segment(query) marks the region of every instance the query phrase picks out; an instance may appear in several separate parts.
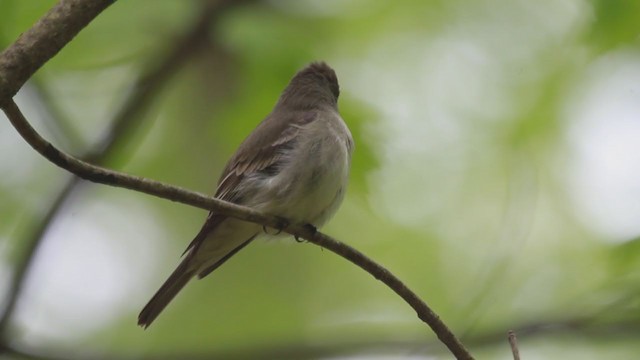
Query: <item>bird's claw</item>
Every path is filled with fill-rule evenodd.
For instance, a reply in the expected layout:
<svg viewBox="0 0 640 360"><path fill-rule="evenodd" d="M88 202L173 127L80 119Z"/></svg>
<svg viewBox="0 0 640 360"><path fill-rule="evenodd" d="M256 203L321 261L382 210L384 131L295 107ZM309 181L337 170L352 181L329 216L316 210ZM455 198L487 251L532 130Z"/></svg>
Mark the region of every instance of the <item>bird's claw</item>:
<svg viewBox="0 0 640 360"><path fill-rule="evenodd" d="M313 225L309 223L308 223L303 226L313 235L315 235L317 232L317 228ZM297 235L294 235L295 242L302 243L307 241L303 239L301 241Z"/></svg>
<svg viewBox="0 0 640 360"><path fill-rule="evenodd" d="M284 218L282 218L278 217L278 222L276 226L273 228L277 230L278 231L274 234L269 234L269 233L266 226L264 224L262 227L265 234L276 236L280 234L283 230L289 226L289 221Z"/></svg>
<svg viewBox="0 0 640 360"><path fill-rule="evenodd" d="M274 234L270 234L265 225L263 225L262 228L264 233L268 235L272 235L275 236L279 235L282 231L282 229L275 229L278 231Z"/></svg>

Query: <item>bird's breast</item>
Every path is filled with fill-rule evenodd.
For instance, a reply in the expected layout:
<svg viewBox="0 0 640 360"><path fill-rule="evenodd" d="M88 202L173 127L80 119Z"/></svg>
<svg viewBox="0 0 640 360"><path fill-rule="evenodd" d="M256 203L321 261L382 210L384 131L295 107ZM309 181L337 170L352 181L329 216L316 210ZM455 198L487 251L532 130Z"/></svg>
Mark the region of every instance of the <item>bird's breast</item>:
<svg viewBox="0 0 640 360"><path fill-rule="evenodd" d="M288 161L272 184L277 192L279 201L270 212L296 222L305 223L310 223L318 227L324 224L335 212L343 199L348 180L353 142L350 132L340 117L337 113L332 113L325 118L321 118L314 121L302 128Z"/></svg>

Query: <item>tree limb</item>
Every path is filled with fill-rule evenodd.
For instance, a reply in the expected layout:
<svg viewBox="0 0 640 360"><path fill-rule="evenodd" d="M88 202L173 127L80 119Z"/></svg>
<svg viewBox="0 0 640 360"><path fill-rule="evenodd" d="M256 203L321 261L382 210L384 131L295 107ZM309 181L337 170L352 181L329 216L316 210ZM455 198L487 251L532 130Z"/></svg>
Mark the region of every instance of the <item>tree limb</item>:
<svg viewBox="0 0 640 360"><path fill-rule="evenodd" d="M225 8L221 2L209 0L201 5L198 17L189 31L183 36L176 40L175 44L158 64L152 64L149 70L133 82L131 93L110 122L110 126L100 142L87 151L81 158L88 162L96 164L104 164L113 149L119 146L124 139L129 137L122 136L140 123L143 118L143 114L155 96L188 59L194 57L209 41L209 28L213 20L218 18L219 12ZM68 198L81 183L78 177L72 176L66 182L41 218L36 221L34 225L30 227L30 233L22 241L24 249L13 273L0 322L0 339L6 338L10 320L16 304L21 294L23 284L35 255L38 250L46 232L54 221Z"/></svg>

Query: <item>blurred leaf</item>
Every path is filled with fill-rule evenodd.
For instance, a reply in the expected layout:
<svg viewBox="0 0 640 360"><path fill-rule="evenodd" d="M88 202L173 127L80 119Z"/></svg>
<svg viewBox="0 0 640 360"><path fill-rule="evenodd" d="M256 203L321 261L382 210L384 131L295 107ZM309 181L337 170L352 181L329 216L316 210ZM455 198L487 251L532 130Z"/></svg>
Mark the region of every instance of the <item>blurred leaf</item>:
<svg viewBox="0 0 640 360"><path fill-rule="evenodd" d="M612 48L629 45L637 46L640 45L638 18L640 13L640 2L633 0L592 0L594 12L594 20L590 31L588 34L591 38L593 43L602 51L606 51Z"/></svg>

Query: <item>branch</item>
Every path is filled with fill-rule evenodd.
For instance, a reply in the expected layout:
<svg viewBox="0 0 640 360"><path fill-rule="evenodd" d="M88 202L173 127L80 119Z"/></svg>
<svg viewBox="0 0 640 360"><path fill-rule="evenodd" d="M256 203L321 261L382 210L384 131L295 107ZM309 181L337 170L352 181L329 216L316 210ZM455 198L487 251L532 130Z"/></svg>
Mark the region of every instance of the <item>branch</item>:
<svg viewBox="0 0 640 360"><path fill-rule="evenodd" d="M198 193L188 191L182 188L139 177L134 176L95 166L75 158L59 150L40 136L27 121L13 100L6 100L1 106L11 123L25 140L38 152L54 164L86 180L111 186L126 188L173 201L220 213L224 215L278 229L332 251L353 263L384 283L407 302L416 312L418 317L430 326L439 338L458 359L474 359L455 336L433 311L421 299L396 277L386 269L373 261L357 250L326 235L301 224L286 224L284 228L280 218L264 214L250 208L227 202Z"/></svg>
<svg viewBox="0 0 640 360"><path fill-rule="evenodd" d="M143 118L143 113L149 106L151 101L183 64L198 53L209 41L209 29L213 21L224 7L220 1L208 1L202 5L197 19L192 27L186 34L176 41L173 47L159 64L151 66L151 70L134 81L131 94L110 122L110 126L103 139L82 157L86 161L97 164L104 164L112 151L120 145L118 142L129 137L122 136L139 123ZM66 201L81 182L74 176L69 178L50 205L46 212L31 228L30 234L22 241L24 249L18 261L8 289L6 302L0 321L0 339L6 338L9 323L17 302L21 294L23 284L33 260L47 231L56 218Z"/></svg>
<svg viewBox="0 0 640 360"><path fill-rule="evenodd" d="M215 199L174 186L139 177L128 175L93 165L75 158L59 150L40 136L26 120L12 98L22 86L42 65L56 54L83 28L104 9L113 3L113 0L62 0L0 55L0 105L12 124L24 139L38 152L56 165L73 173L83 179L102 184L134 190L166 199L217 212L225 215L275 228L282 228L282 223L279 218L263 214L252 209ZM432 310L397 278L387 270L374 262L358 251L330 237L299 224L290 224L281 230L325 248L349 260L383 282L405 300L416 312L418 316L432 328L438 337L458 359L473 359L460 342ZM225 1L226 5L233 1Z"/></svg>
<svg viewBox="0 0 640 360"><path fill-rule="evenodd" d="M510 345L514 360L520 360L520 356L517 342L517 338L515 333L513 330L509 330L511 331L508 331L508 341Z"/></svg>

